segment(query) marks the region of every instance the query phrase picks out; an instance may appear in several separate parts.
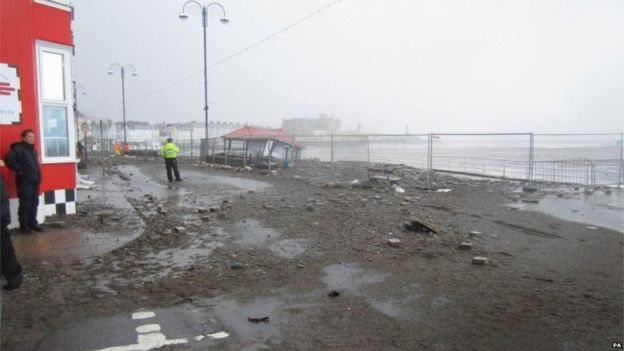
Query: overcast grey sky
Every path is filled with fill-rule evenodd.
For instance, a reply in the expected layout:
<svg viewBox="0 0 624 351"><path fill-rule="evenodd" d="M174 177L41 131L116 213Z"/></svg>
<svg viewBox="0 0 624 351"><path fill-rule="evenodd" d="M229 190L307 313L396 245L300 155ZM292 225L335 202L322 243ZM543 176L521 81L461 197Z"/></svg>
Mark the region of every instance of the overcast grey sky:
<svg viewBox="0 0 624 351"><path fill-rule="evenodd" d="M314 117L323 112L343 120L343 129L354 129L359 121L364 131L375 132L404 133L407 124L411 132L620 132L624 127L624 0L490 0L468 1L428 0L343 0L244 53L209 69L210 119L280 127L282 118ZM122 120L120 74L106 75L110 63L134 64L140 76L126 78L127 119L156 122L203 121L203 54L201 14L193 7L191 18L184 22L178 18L184 0L74 0L75 16L73 27L76 47L74 79L88 91L78 99L78 109L93 117ZM208 63L215 63L330 4L335 0L222 0L231 23L221 25L218 11L211 14L208 29Z"/></svg>

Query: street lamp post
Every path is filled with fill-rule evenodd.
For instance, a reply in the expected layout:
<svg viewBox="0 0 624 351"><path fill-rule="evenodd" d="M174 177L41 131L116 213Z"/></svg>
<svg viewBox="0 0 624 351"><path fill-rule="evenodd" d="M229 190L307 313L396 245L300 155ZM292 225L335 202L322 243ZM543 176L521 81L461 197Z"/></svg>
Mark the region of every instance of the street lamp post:
<svg viewBox="0 0 624 351"><path fill-rule="evenodd" d="M122 92L122 97L123 119L124 145L124 151L127 144L126 119L125 96L125 73L126 69L132 69L132 76L137 76L136 69L132 64L121 65L117 63L114 63L109 66L108 74L111 75L114 73L112 69L116 67L119 68L121 74Z"/></svg>
<svg viewBox="0 0 624 351"><path fill-rule="evenodd" d="M80 141L79 140L79 133L78 112L78 95L79 93L85 95L86 95L86 89L81 85L76 83L76 81L72 81L73 87L73 106L75 123L76 137L76 142Z"/></svg>
<svg viewBox="0 0 624 351"><path fill-rule="evenodd" d="M207 147L209 138L208 121L208 111L209 109L208 102L207 67L207 49L206 36L208 17L207 19L208 9L212 6L217 6L223 11L223 15L220 21L222 24L226 24L230 21L226 17L226 12L224 7L219 2L212 2L207 5L203 5L199 2L194 0L189 0L183 4L182 11L178 17L182 20L186 20L189 16L185 12L187 5L197 5L201 10L202 16L204 59L204 92L205 102L204 106L205 118L205 129L206 139L204 147L207 151ZM208 156L206 152L206 157Z"/></svg>

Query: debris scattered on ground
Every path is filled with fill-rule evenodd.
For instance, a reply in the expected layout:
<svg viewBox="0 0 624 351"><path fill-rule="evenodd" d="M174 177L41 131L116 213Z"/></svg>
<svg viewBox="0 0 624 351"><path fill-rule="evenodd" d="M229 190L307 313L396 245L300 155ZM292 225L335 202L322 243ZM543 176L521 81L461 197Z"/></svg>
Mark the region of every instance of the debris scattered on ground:
<svg viewBox="0 0 624 351"><path fill-rule="evenodd" d="M437 233L437 231L433 229L429 226L420 222L420 221L413 219L404 224L404 228L410 231L420 232L427 233Z"/></svg>
<svg viewBox="0 0 624 351"><path fill-rule="evenodd" d="M438 190L435 192L441 193L445 193L450 192L453 190L446 188L440 188L442 189L436 189Z"/></svg>
<svg viewBox="0 0 624 351"><path fill-rule="evenodd" d="M469 234L470 237L478 237L482 235L482 232L478 231L470 231Z"/></svg>
<svg viewBox="0 0 624 351"><path fill-rule="evenodd" d="M258 317L254 317L248 316L248 321L255 323L266 322L268 323L269 321L269 316Z"/></svg>
<svg viewBox="0 0 624 351"><path fill-rule="evenodd" d="M240 262L233 262L230 267L232 269L242 269L244 268L244 264Z"/></svg>
<svg viewBox="0 0 624 351"><path fill-rule="evenodd" d="M339 292L335 290L332 290L328 292L328 296L331 297L336 297L340 295L340 292Z"/></svg>
<svg viewBox="0 0 624 351"><path fill-rule="evenodd" d="M458 249L463 250L469 250L473 248L474 244L472 243L466 242L462 242L458 247Z"/></svg>
<svg viewBox="0 0 624 351"><path fill-rule="evenodd" d="M487 257L477 256L475 257L473 257L472 262L473 265L486 265L488 262L489 264L489 259Z"/></svg>
<svg viewBox="0 0 624 351"><path fill-rule="evenodd" d="M401 243L401 240L396 238L389 238L387 242L389 246L394 247L399 247Z"/></svg>
<svg viewBox="0 0 624 351"><path fill-rule="evenodd" d="M187 229L185 227L181 226L176 226L174 229L176 233L183 234L187 232Z"/></svg>

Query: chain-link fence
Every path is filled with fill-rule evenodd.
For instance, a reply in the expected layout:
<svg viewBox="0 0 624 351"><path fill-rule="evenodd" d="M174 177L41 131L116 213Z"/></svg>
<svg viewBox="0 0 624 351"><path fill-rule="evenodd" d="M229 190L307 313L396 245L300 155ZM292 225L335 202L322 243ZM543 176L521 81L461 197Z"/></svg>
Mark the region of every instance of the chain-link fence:
<svg viewBox="0 0 624 351"><path fill-rule="evenodd" d="M332 176L348 163L358 163L362 178L368 175L367 168L373 169L390 165L404 165L432 172L441 172L506 179L589 185L622 185L624 177L623 152L623 133L603 134L544 134L522 133L496 134L464 134L431 133L403 135L293 135L292 142L303 146L300 158L306 160L316 160L329 163L328 176ZM228 150L223 138L211 138L206 145L202 140L186 139L175 141L181 150L181 157L218 163L227 163L228 155L234 155L236 150ZM130 142L130 154L156 156L163 140L145 140ZM95 144L103 146L106 152L113 153L114 145L112 140L100 139ZM290 164L296 168L296 162Z"/></svg>

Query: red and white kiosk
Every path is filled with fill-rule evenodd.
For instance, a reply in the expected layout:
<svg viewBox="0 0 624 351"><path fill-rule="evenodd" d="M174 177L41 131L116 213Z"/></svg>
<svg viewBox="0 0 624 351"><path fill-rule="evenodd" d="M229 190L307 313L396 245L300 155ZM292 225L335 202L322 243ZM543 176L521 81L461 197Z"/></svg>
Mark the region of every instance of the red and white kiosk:
<svg viewBox="0 0 624 351"><path fill-rule="evenodd" d="M37 135L36 146L42 171L42 178L38 221L43 224L46 216L57 214L74 214L76 210L76 160L72 80L72 67L73 43L71 26L73 11L69 0L0 0L0 158L4 159L12 143L21 141L21 132L26 129L33 129ZM2 172L9 191L13 228L17 223L17 209L18 203L15 184L15 173L3 166Z"/></svg>

